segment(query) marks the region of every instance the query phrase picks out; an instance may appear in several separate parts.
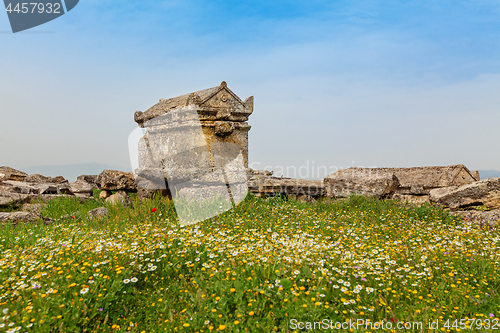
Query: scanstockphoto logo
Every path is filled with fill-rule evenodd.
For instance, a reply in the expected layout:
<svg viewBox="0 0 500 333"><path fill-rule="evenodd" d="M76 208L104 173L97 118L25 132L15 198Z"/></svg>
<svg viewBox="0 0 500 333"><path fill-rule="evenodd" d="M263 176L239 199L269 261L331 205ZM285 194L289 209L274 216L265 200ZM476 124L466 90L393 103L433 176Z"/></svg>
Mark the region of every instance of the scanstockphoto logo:
<svg viewBox="0 0 500 333"><path fill-rule="evenodd" d="M171 110L167 113L149 120L140 127L131 132L128 141L129 151L132 168L136 183L138 187L147 190L160 190L170 192L181 226L193 224L208 219L231 209L244 200L248 191L246 169L242 152L237 144L229 142L207 142L197 111L193 106L189 106Z"/></svg>
<svg viewBox="0 0 500 333"><path fill-rule="evenodd" d="M13 33L23 31L43 24L53 20L63 15L73 9L78 4L79 0L45 0L32 2L8 0L3 0Z"/></svg>

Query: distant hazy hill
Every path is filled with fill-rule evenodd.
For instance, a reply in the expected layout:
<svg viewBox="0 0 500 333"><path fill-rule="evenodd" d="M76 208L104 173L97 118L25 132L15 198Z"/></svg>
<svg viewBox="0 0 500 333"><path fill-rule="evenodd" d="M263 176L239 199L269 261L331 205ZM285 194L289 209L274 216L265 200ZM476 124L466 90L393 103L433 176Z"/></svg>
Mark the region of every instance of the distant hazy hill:
<svg viewBox="0 0 500 333"><path fill-rule="evenodd" d="M480 178L480 179L495 178L500 177L500 171L494 170L479 170Z"/></svg>
<svg viewBox="0 0 500 333"><path fill-rule="evenodd" d="M61 175L65 178L71 182L74 182L78 176L85 174L86 175L98 175L105 169L117 170L124 171L131 171L131 167L129 165L128 168L113 165L94 163L86 163L84 164L53 165L37 166L33 166L21 169L21 171L31 174L37 173L45 176L49 176L53 177Z"/></svg>

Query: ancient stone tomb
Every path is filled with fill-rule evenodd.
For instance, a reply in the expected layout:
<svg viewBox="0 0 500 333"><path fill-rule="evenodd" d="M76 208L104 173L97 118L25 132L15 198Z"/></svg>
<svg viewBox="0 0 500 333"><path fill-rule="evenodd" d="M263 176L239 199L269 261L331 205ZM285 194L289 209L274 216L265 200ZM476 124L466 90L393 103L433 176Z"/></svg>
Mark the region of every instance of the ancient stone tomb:
<svg viewBox="0 0 500 333"><path fill-rule="evenodd" d="M219 86L169 99L164 99L144 112L136 112L134 118L140 127L136 133L138 161L133 168L138 189L153 190L163 190L174 199L177 195L197 201L213 196L215 192L229 199L220 205L224 211L228 203L241 201L246 196L247 188L246 169L248 165L248 132L250 128L247 121L253 110L253 96L243 101L228 88L226 83L222 82ZM130 140L129 146L134 147L135 140Z"/></svg>

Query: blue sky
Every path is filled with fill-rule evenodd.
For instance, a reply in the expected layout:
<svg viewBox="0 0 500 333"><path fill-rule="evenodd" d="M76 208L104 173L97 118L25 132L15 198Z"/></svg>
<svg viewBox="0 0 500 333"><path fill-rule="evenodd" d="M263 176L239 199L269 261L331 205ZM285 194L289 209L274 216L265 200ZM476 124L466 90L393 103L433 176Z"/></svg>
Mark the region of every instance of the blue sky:
<svg viewBox="0 0 500 333"><path fill-rule="evenodd" d="M132 117L136 110L144 111L162 98L168 98L218 85L224 80L242 100L252 95L255 99L254 112L249 120L249 162L255 168L268 168L292 177L321 178L331 171L352 166L411 166L464 164L471 169L500 169L500 157L497 147L500 137L500 3L492 1L126 1L82 0L72 11L55 20L24 32L12 34L6 14L0 14L0 164L21 169L36 165L99 163L130 169L127 144L128 134L136 127Z"/></svg>

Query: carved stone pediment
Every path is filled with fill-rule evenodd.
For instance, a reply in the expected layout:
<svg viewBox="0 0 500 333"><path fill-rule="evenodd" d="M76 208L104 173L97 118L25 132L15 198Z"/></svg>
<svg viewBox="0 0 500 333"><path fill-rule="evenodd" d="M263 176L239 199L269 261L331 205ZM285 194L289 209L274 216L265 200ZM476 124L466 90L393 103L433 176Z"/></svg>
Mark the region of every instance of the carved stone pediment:
<svg viewBox="0 0 500 333"><path fill-rule="evenodd" d="M197 109L201 121L228 120L238 122L245 122L253 111L253 98L252 96L243 101L227 87L227 83L223 81L219 86L210 88L168 99L160 99L159 102L144 112L137 111L134 116L134 120L141 126L148 121L154 118L158 117L176 109L192 105Z"/></svg>

